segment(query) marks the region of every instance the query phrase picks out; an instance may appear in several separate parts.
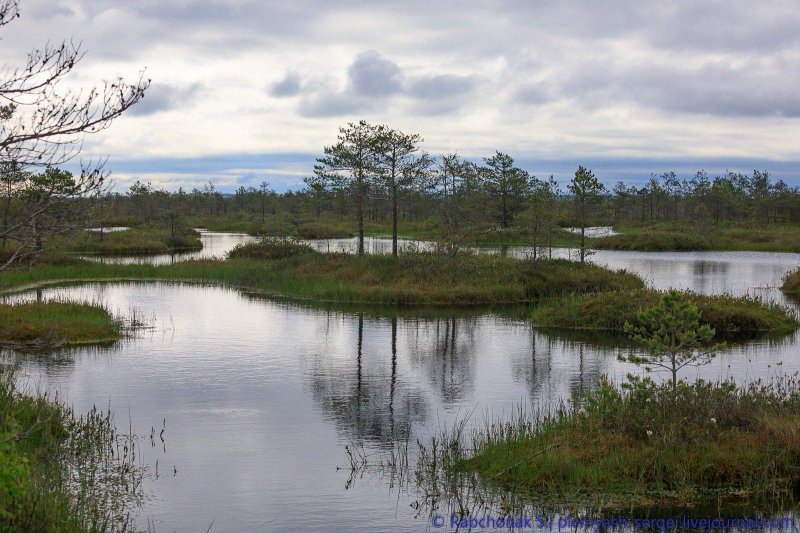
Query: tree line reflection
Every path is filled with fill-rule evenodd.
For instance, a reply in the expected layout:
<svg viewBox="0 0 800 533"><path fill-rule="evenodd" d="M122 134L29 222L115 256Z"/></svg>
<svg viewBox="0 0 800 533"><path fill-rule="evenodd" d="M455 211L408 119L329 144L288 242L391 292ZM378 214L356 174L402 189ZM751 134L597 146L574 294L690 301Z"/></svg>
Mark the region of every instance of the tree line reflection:
<svg viewBox="0 0 800 533"><path fill-rule="evenodd" d="M349 439L388 445L409 438L414 427L436 426L447 422L448 413L460 412L462 417L471 409L491 402L485 391L513 398L536 404L551 403L586 391L609 369L610 349L589 347L580 342L561 339L535 330L530 326L488 315L473 317L402 318L397 316L379 318L331 312L326 315L326 325L320 333L334 346L346 339L353 348L334 355L323 350L310 356L309 385L315 402L327 418Z"/></svg>

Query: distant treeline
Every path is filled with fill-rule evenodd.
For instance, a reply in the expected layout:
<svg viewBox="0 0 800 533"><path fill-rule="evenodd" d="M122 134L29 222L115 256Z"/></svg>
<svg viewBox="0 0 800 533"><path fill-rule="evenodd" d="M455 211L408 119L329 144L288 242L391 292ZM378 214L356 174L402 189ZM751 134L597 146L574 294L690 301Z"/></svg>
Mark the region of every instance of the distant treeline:
<svg viewBox="0 0 800 533"><path fill-rule="evenodd" d="M456 241L466 235L522 229L534 245L553 244L554 233L561 226L651 223L660 221L773 224L800 221L800 190L770 176L768 172L755 170L751 175L735 172L712 176L701 170L691 179L680 179L674 171L651 176L644 185L636 186L620 182L608 189L587 168L579 167L568 185L564 188L551 176L534 176L517 166L511 156L500 151L476 163L454 153L431 156L422 149L422 137L361 121L341 128L335 143L326 148L307 178L305 190L276 193L265 180L257 187L239 187L234 194L222 194L211 182L191 190L168 191L154 187L143 177L124 192L108 192L98 195L75 195L77 200L61 206L61 212L73 208L87 224L142 222L172 225L187 224L201 225L226 219L231 224L223 228L275 234L289 233L300 224L319 224L311 233L325 236L333 221L363 238L365 224L378 225L396 238L402 225L416 224L435 229L441 240ZM13 165L3 165L1 177L4 235L25 243L28 232L38 248L45 228L64 221L64 216L52 217L52 210L29 221L31 208L44 187L49 195L69 194L71 175L51 170L40 174L24 172ZM20 228L16 236L9 229Z"/></svg>
<svg viewBox="0 0 800 533"><path fill-rule="evenodd" d="M638 187L620 181L611 189L604 191L601 204L594 218L607 223L662 221L754 221L768 223L800 222L800 188L789 186L781 180L772 181L769 172L756 170L751 174L732 172L711 177L701 169L690 179L679 179L674 172L652 175L647 183ZM353 208L351 193L346 190L317 190L308 186L302 190L277 193L266 183L260 187L240 186L233 194L219 192L211 181L199 188L169 192L139 180L125 192L108 193L102 197L110 209L109 214L153 217L168 210L176 210L185 215L217 215L243 213L267 217L282 211L318 216L325 213L348 214ZM456 181L456 191L446 193L453 203L458 203L476 219L489 224L502 225L502 208L479 166L469 162L463 162L477 169L474 183ZM403 190L400 210L403 218L424 219L436 213L445 193L434 189ZM508 224L518 222L518 216L529 208L536 177L527 175L528 184L523 190L510 190L508 206ZM365 200L365 215L372 220L388 220L390 212L388 193L372 185ZM573 195L567 190L555 187L561 210L560 220L566 225L574 222L571 206Z"/></svg>

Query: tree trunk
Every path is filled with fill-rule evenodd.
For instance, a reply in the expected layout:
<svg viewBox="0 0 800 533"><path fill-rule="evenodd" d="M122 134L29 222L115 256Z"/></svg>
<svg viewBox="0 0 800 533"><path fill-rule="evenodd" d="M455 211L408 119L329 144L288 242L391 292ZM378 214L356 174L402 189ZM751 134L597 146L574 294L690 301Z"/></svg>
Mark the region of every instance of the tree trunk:
<svg viewBox="0 0 800 533"><path fill-rule="evenodd" d="M501 197L502 199L502 227L507 229L509 221L508 219L507 200L507 194L503 193Z"/></svg>
<svg viewBox="0 0 800 533"><path fill-rule="evenodd" d="M357 176L356 191L356 206L358 226L358 255L364 255L364 223L363 200L363 171L359 171Z"/></svg>
<svg viewBox="0 0 800 533"><path fill-rule="evenodd" d="M582 222L581 227L581 231L580 254L580 263L584 265L585 259L585 222Z"/></svg>
<svg viewBox="0 0 800 533"><path fill-rule="evenodd" d="M392 252L395 257L398 255L398 199L397 197L398 193L396 183L393 187L392 196Z"/></svg>
<svg viewBox="0 0 800 533"><path fill-rule="evenodd" d="M35 250L40 253L43 249L43 245L40 232L38 230L38 225L35 219L32 224L32 230L34 235L35 243Z"/></svg>

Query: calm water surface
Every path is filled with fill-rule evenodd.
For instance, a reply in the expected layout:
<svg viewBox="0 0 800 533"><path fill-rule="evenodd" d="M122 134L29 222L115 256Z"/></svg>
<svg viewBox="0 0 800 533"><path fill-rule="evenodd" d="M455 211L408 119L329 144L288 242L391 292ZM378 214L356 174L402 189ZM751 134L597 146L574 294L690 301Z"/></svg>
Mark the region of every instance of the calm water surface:
<svg viewBox="0 0 800 533"><path fill-rule="evenodd" d="M124 315L134 311L153 327L110 349L81 349L46 357L18 356L26 386L54 391L80 411L110 403L119 423L146 433L166 421L166 449L145 447L145 463L159 462L160 477L146 482L152 498L141 511L143 524L150 518L158 531L206 531L213 521L212 531L423 531L431 527L427 515L415 517L415 493L393 490L382 477L365 476L346 488L349 476L344 446L356 442L375 452L410 437L424 440L474 410L471 420L480 425L487 416L511 415L517 405L549 405L594 386L603 373L618 379L636 368L616 360L617 351L537 332L523 321L489 313L416 318L387 316L368 309L340 311L269 301L224 288L162 283L110 283L47 289L15 296L100 301ZM750 294L787 303L775 288L784 274L800 264L800 255L751 253L659 253L597 252L592 261L637 272L655 287L682 287L708 293ZM775 341L762 341L731 348L697 373L706 378L746 381L800 371L797 334ZM389 241L372 239L367 247L379 253ZM203 237L227 245L243 236ZM516 248L488 251L522 256L527 251ZM347 241L316 243L319 247L347 245Z"/></svg>

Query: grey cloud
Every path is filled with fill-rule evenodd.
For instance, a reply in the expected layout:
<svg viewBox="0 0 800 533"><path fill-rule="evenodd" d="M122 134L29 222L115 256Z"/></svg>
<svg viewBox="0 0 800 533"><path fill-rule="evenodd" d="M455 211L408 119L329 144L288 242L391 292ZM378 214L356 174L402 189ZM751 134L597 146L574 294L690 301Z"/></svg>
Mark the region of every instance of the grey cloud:
<svg viewBox="0 0 800 533"><path fill-rule="evenodd" d="M725 116L771 116L800 117L800 95L793 89L800 81L798 61L772 61L754 60L735 64L724 61L716 61L692 68L674 65L657 65L597 64L576 69L560 86L560 91L587 107L602 107L622 101L634 102L645 107L655 107L666 111Z"/></svg>
<svg viewBox="0 0 800 533"><path fill-rule="evenodd" d="M121 3L117 0L75 0L75 5L92 18L121 6L152 23L159 31L146 31L139 40L106 38L97 53L119 54L158 42L190 43L210 54L216 47L203 47L211 34L239 35L244 39L234 43L220 42L221 47L236 46L257 49L266 45L285 46L290 42L317 43L332 35L352 44L380 36L381 21L392 21L394 34L417 32L424 50L457 50L460 56L487 56L513 54L515 50L546 45L543 40L575 40L585 42L606 39L639 41L661 50L693 50L699 52L759 52L800 45L800 11L795 0L772 0L767 7L755 7L751 0L662 1L632 0L578 0L571 2L531 2L527 0L500 0L490 3L465 5L455 0L432 2L410 0L401 4L388 0L377 0L368 4L354 0L344 0L334 3L321 3L308 0L284 1L241 1L205 0L170 2L147 0ZM43 18L53 10L53 0L25 0L23 15L29 10ZM365 17L375 21L375 34L347 33L348 22L363 22Z"/></svg>
<svg viewBox="0 0 800 533"><path fill-rule="evenodd" d="M146 92L145 97L128 111L128 114L138 116L144 116L175 109L184 109L189 107L197 98L202 90L201 84L194 84L186 86L179 86L154 82Z"/></svg>
<svg viewBox="0 0 800 533"><path fill-rule="evenodd" d="M298 105L298 109L301 115L308 118L316 118L348 115L368 110L375 104L347 93L330 93L322 92L322 93L311 95L302 99Z"/></svg>
<svg viewBox="0 0 800 533"><path fill-rule="evenodd" d="M326 87L306 95L299 104L299 110L302 115L308 117L323 117L347 115L357 112L368 112L387 107L390 98L405 96L415 101L409 106L412 112L427 115L440 115L454 113L460 108L465 96L473 90L477 83L477 76L439 74L416 76L408 79L403 70L394 62L373 51L369 51L358 55L347 70L347 81L344 90L339 91Z"/></svg>
<svg viewBox="0 0 800 533"><path fill-rule="evenodd" d="M655 47L665 49L692 49L700 51L745 52L757 53L797 45L800 41L800 33L796 30L800 22L800 12L795 1L778 0L771 2L768 7L758 8L752 2L716 1L685 3L678 9L662 8L655 18L658 22L649 24L642 36Z"/></svg>
<svg viewBox="0 0 800 533"><path fill-rule="evenodd" d="M410 96L422 99L441 99L462 96L468 94L476 86L476 79L472 76L466 76L441 74L416 78L409 83L406 93Z"/></svg>
<svg viewBox="0 0 800 533"><path fill-rule="evenodd" d="M757 52L800 44L800 33L796 29L800 22L800 11L795 0L774 0L764 7L754 7L753 2L746 0L707 0L700 2L681 0L669 2L634 0L579 0L571 2L531 2L527 0L502 0L498 8L499 15L525 28L531 35L542 34L550 36L572 38L578 37L584 41L611 39L639 40L661 50L694 50L700 52Z"/></svg>
<svg viewBox="0 0 800 533"><path fill-rule="evenodd" d="M534 105L538 105L546 103L553 100L552 90L546 85L542 83L531 83L529 84L525 84L516 90L514 96L514 100L519 103Z"/></svg>
<svg viewBox="0 0 800 533"><path fill-rule="evenodd" d="M403 81L403 72L395 63L382 57L376 51L369 51L360 54L348 69L348 75L350 88L355 94L372 97L379 96L385 96L397 93L401 90Z"/></svg>
<svg viewBox="0 0 800 533"><path fill-rule="evenodd" d="M269 94L274 97L289 97L298 95L301 91L301 82L300 77L296 73L288 72L284 78L272 85L269 91Z"/></svg>
<svg viewBox="0 0 800 533"><path fill-rule="evenodd" d="M49 6L45 9L37 9L34 13L35 16L44 19L48 19L56 17L67 17L75 15L74 9L68 5L57 5L55 6Z"/></svg>
<svg viewBox="0 0 800 533"><path fill-rule="evenodd" d="M370 111L384 105L390 96L402 90L403 71L395 64L372 50L358 55L347 70L347 83L344 90L336 90L325 86L304 96L297 107L302 116L311 118L339 116Z"/></svg>

